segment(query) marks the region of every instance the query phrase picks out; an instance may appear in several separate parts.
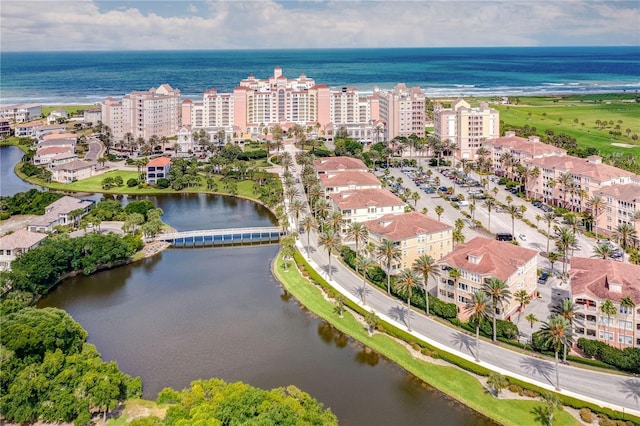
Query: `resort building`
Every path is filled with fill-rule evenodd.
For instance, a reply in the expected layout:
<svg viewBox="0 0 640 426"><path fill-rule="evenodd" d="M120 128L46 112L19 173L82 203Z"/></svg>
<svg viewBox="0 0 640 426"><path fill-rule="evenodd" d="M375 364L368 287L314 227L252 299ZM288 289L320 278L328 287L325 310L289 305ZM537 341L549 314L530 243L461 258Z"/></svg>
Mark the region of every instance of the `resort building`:
<svg viewBox="0 0 640 426"><path fill-rule="evenodd" d="M531 169L537 169L540 174L531 178L526 186L527 192L531 197L538 198L550 204L567 208L573 211L585 211L587 200L600 190L608 186L619 184L640 184L640 177L630 172L602 163L601 158L594 155L585 159L571 156L550 156L531 159L524 165Z"/></svg>
<svg viewBox="0 0 640 426"><path fill-rule="evenodd" d="M517 137L513 131L507 131L504 136L491 139L485 140L482 145L488 152L488 158L492 160L494 172L499 176L503 176L507 174L509 168L509 164L522 163L526 164L534 159L552 156L566 156L566 150L541 142L539 136L530 136L527 138Z"/></svg>
<svg viewBox="0 0 640 426"><path fill-rule="evenodd" d="M582 337L602 341L619 348L633 347L640 348L640 266L609 260L586 258L572 257L570 273L571 297L577 309L574 324L575 339ZM616 311L608 314L602 311L602 306L609 300Z"/></svg>
<svg viewBox="0 0 640 426"><path fill-rule="evenodd" d="M97 124L98 122L102 122L102 108L98 107L99 108L92 108L84 110L83 115L83 121L86 123L90 123L93 125Z"/></svg>
<svg viewBox="0 0 640 426"><path fill-rule="evenodd" d="M6 119L0 119L0 138L9 137L11 134L11 130L10 121Z"/></svg>
<svg viewBox="0 0 640 426"><path fill-rule="evenodd" d="M428 255L437 261L452 250L452 227L418 212L410 212L398 214L391 214L383 216L378 219L362 222L369 232L369 240L378 246L385 239L393 242L401 250L401 257L399 261L392 264L392 273L405 268L411 268L415 260L422 255Z"/></svg>
<svg viewBox="0 0 640 426"><path fill-rule="evenodd" d="M465 307L471 300L472 294L480 290L485 282L493 278L501 279L506 284L512 295L519 291L524 290L529 295L533 295L537 287L537 252L526 248L509 243L482 237L476 237L467 243L458 245L453 251L442 258L440 262L442 269L438 285L438 297L446 302L454 303L458 306L459 318L465 320L469 318L469 313L465 311ZM518 302L512 297L510 301L500 308L495 309L499 319L509 320L519 307ZM459 273L459 277L451 276L450 271L456 269Z"/></svg>
<svg viewBox="0 0 640 426"><path fill-rule="evenodd" d="M154 184L157 183L157 180L163 178L168 179L169 175L169 171L171 167L172 163L170 158L166 157L159 157L149 161L145 168L145 181L150 184Z"/></svg>
<svg viewBox="0 0 640 426"><path fill-rule="evenodd" d="M45 165L50 164L53 160L59 156L64 155L74 155L74 148L68 144L64 146L55 146L45 147L37 149L36 153L33 158L34 165Z"/></svg>
<svg viewBox="0 0 640 426"><path fill-rule="evenodd" d="M57 134L66 132L66 125L62 124L49 124L45 125L38 126L35 130L35 138L39 140L43 138L46 135ZM78 136L73 135L74 138Z"/></svg>
<svg viewBox="0 0 640 426"><path fill-rule="evenodd" d="M500 133L500 118L499 111L489 108L488 103L482 102L478 108L472 108L464 99L457 99L450 108L445 108L440 104L435 104L433 113L434 121L434 136L442 141L448 141L455 144L455 159L475 161L477 149L483 146L483 141L499 137Z"/></svg>
<svg viewBox="0 0 640 426"><path fill-rule="evenodd" d="M330 194L330 201L333 211L337 211L341 213L344 219L344 224L343 233L351 222L363 222L376 219L389 214L403 214L406 203L389 191L385 189L375 188L377 189L365 189L341 192Z"/></svg>
<svg viewBox="0 0 640 426"><path fill-rule="evenodd" d="M65 152L57 155L52 158L51 159L48 164L50 169L57 166L65 164L70 163L79 159L76 153L70 152Z"/></svg>
<svg viewBox="0 0 640 426"><path fill-rule="evenodd" d="M43 121L33 121L29 122L25 122L14 127L14 136L21 138L29 137L35 139L36 137L36 131L38 127L43 125Z"/></svg>
<svg viewBox="0 0 640 426"><path fill-rule="evenodd" d="M49 169L51 170L52 174L51 180L62 183L71 183L79 180L86 179L93 176L96 168L96 163L82 160L73 160L75 161L64 162L54 165L50 165Z"/></svg>
<svg viewBox="0 0 640 426"><path fill-rule="evenodd" d="M347 170L347 171L323 173L319 175L320 183L327 198L332 194L347 191L351 191L363 189L368 189L381 188L381 184L377 177L371 173L362 171L357 171Z"/></svg>
<svg viewBox="0 0 640 426"><path fill-rule="evenodd" d="M0 118L8 120L15 123L25 123L42 117L41 108L41 104L29 103L24 104L8 105L0 106Z"/></svg>
<svg viewBox="0 0 640 426"><path fill-rule="evenodd" d="M396 137L407 137L413 134L419 137L425 137L425 123L426 119L425 108L426 95L419 87L407 88L405 84L399 84L389 91L382 91L378 90L376 93L379 101L379 116L371 115L373 120L380 119L386 123L386 140L391 140Z"/></svg>
<svg viewBox="0 0 640 426"><path fill-rule="evenodd" d="M53 231L56 225L66 225L78 220L88 212L94 201L88 200L83 200L69 196L65 196L45 207L45 214L37 217L27 225L27 230L33 232L40 232L44 233ZM75 216L74 212L80 213Z"/></svg>
<svg viewBox="0 0 640 426"><path fill-rule="evenodd" d="M0 271L7 271L11 269L10 266L17 256L30 250L38 246L47 236L44 234L32 232L27 230L21 229L0 238Z"/></svg>
<svg viewBox="0 0 640 426"><path fill-rule="evenodd" d="M154 135L158 137L174 137L180 123L180 91L167 84L163 84L157 88L152 88L146 91L133 91L119 100L112 98L107 98L102 105L102 120L103 124L110 127L113 137L117 139L123 139L126 133L130 133L134 139L141 137L147 140Z"/></svg>
<svg viewBox="0 0 640 426"><path fill-rule="evenodd" d="M595 218L599 232L604 232L610 235L613 234L617 227L624 223L632 225L636 231L636 235L640 237L640 217L637 216L640 209L640 183L629 183L627 184L616 184L608 186L596 191L596 195L600 196L604 203L602 211Z"/></svg>
<svg viewBox="0 0 640 426"><path fill-rule="evenodd" d="M313 161L313 165L319 177L324 174L330 174L345 171L356 171L367 172L368 168L362 160L350 157L346 157L325 157Z"/></svg>

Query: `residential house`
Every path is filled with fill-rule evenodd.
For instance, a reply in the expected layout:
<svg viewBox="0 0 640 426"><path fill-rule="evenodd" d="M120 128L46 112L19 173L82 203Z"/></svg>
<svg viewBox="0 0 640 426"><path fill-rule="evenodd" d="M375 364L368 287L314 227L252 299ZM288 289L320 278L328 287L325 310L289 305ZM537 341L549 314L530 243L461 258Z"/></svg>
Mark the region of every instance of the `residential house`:
<svg viewBox="0 0 640 426"><path fill-rule="evenodd" d="M0 271L6 271L11 269L10 266L17 256L30 250L38 246L46 237L46 235L39 233L31 232L25 229L21 229L0 238Z"/></svg>
<svg viewBox="0 0 640 426"><path fill-rule="evenodd" d="M36 139L40 140L46 135L64 133L66 130L66 125L62 124L49 124L47 125L42 125L37 127L35 134Z"/></svg>
<svg viewBox="0 0 640 426"><path fill-rule="evenodd" d="M62 163L55 165L50 165L49 169L50 169L52 173L51 180L62 183L70 183L91 177L94 173L96 168L96 163L87 161L77 160Z"/></svg>
<svg viewBox="0 0 640 426"><path fill-rule="evenodd" d="M45 207L45 214L35 218L28 224L27 229L32 232L52 232L56 226L71 224L73 220L79 220L81 216L87 213L95 201L89 200L83 200L69 196L65 196ZM71 213L80 210L84 212L78 217L72 217Z"/></svg>
<svg viewBox="0 0 640 426"><path fill-rule="evenodd" d="M49 124L53 124L58 123L58 120L66 121L68 117L68 114L66 110L52 110L47 118L47 123Z"/></svg>
<svg viewBox="0 0 640 426"><path fill-rule="evenodd" d="M166 157L159 157L149 161L145 168L145 181L150 184L155 184L158 179L163 178L168 179L169 175L169 171L171 167L172 163L170 158Z"/></svg>
<svg viewBox="0 0 640 426"><path fill-rule="evenodd" d="M77 155L75 153L71 152L65 152L55 156L50 160L49 164L49 168L50 168L75 161L79 159Z"/></svg>
<svg viewBox="0 0 640 426"><path fill-rule="evenodd" d="M369 241L378 246L384 240L392 241L401 251L401 259L392 265L392 272L406 268L411 268L415 260L422 255L430 255L434 260L438 260L451 251L453 246L452 237L452 227L418 212L409 212L398 214L389 214L376 219L363 222L369 233Z"/></svg>
<svg viewBox="0 0 640 426"><path fill-rule="evenodd" d="M399 214L404 213L406 203L389 191L385 189L377 188L371 189L363 189L330 194L330 201L333 211L338 211L342 214L344 221L343 234L350 223L357 222L363 222L376 219L388 214Z"/></svg>
<svg viewBox="0 0 640 426"><path fill-rule="evenodd" d="M470 314L465 310L466 306L471 300L472 294L480 290L485 282L493 278L503 280L513 296L516 292L523 290L529 295L534 295L537 288L537 251L526 248L509 243L482 237L476 237L467 243L458 245L453 251L442 258L440 262L442 270L438 284L438 297L443 300L458 305L459 319L466 320ZM496 310L499 319L509 320L518 309L519 305L515 298L511 296L511 300ZM448 271L454 269L459 270L459 278L451 277Z"/></svg>
<svg viewBox="0 0 640 426"><path fill-rule="evenodd" d="M41 121L32 121L30 122L26 122L19 124L14 127L14 135L20 138L29 137L35 139L36 137L36 131L38 127L42 126L43 122Z"/></svg>
<svg viewBox="0 0 640 426"><path fill-rule="evenodd" d="M35 165L46 165L52 162L54 158L55 158L61 155L75 155L72 146L53 146L47 147L39 148L34 156L33 160Z"/></svg>
<svg viewBox="0 0 640 426"><path fill-rule="evenodd" d="M571 298L577 309L574 324L575 339L582 337L602 341L619 348L632 347L640 348L640 266L615 261L589 258L572 257L570 273ZM615 312L609 315L602 311L602 306L608 300L612 302ZM626 297L636 306L626 305L623 301Z"/></svg>
<svg viewBox="0 0 640 426"><path fill-rule="evenodd" d="M18 123L22 123L41 118L41 105L33 103L23 103L25 104L5 105L0 106L0 118L9 120L10 121Z"/></svg>
<svg viewBox="0 0 640 426"><path fill-rule="evenodd" d="M86 123L90 123L93 125L97 124L98 122L102 122L102 110L99 106L98 108L92 108L84 110L83 115L83 121Z"/></svg>
<svg viewBox="0 0 640 426"><path fill-rule="evenodd" d="M6 119L0 119L0 138L9 137L11 134L11 130L10 121Z"/></svg>
<svg viewBox="0 0 640 426"><path fill-rule="evenodd" d="M381 188L381 184L377 177L371 173L360 171L349 171L322 173L319 177L321 185L327 198L332 194L347 191L352 191L362 189L366 189Z"/></svg>

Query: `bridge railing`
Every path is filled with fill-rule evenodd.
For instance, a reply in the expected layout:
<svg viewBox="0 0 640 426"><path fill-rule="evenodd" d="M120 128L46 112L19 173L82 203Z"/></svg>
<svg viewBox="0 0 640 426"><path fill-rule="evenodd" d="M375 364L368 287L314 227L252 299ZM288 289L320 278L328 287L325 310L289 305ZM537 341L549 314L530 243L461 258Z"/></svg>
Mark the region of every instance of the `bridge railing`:
<svg viewBox="0 0 640 426"><path fill-rule="evenodd" d="M269 234L271 235L276 233L280 234L283 232L277 227L251 227L247 228L236 228L218 229L198 230L177 232L160 234L153 238L156 241L168 241L180 239L184 239L204 237L230 236L242 234Z"/></svg>

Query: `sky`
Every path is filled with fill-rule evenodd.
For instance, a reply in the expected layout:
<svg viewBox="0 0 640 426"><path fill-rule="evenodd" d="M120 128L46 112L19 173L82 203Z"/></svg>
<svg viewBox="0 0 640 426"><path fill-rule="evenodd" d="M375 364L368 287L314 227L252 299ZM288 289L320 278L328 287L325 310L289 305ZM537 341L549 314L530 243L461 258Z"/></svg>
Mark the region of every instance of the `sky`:
<svg viewBox="0 0 640 426"><path fill-rule="evenodd" d="M153 1L79 0L1 0L0 5L0 47L2 51L149 50L335 48L503 46L640 46L640 1L600 0L447 0L382 1L360 0L317 0L295 1L261 0L194 1L186 0Z"/></svg>

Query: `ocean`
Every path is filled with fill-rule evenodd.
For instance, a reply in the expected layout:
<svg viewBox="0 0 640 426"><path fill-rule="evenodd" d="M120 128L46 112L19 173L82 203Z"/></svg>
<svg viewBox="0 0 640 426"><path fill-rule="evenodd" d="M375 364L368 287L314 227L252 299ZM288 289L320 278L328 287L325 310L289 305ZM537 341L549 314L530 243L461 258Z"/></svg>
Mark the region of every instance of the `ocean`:
<svg viewBox="0 0 640 426"><path fill-rule="evenodd" d="M399 83L421 87L429 97L567 94L619 92L637 92L640 88L640 46L623 47L553 47L342 49L198 51L120 51L98 52L0 52L0 104L31 102L46 104L94 104L109 96L119 97L133 90L145 90L166 83L181 90L183 98L200 99L205 89L215 88L220 92L231 92L240 80L251 74L263 79L272 75L274 67L281 66L286 77L295 77L304 73L318 84L326 84L334 88L352 85L364 93L371 92L375 87L390 88Z"/></svg>

